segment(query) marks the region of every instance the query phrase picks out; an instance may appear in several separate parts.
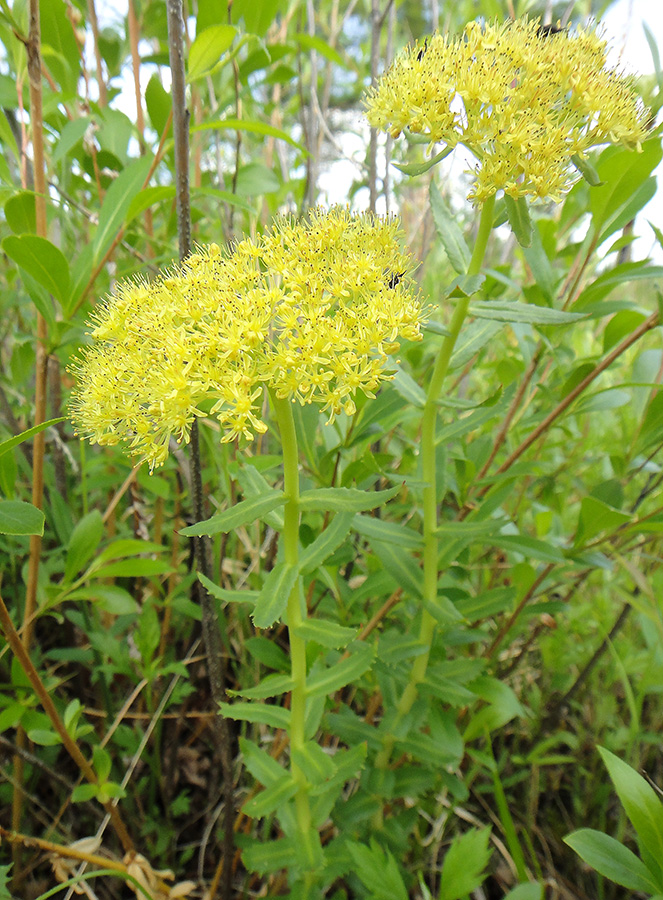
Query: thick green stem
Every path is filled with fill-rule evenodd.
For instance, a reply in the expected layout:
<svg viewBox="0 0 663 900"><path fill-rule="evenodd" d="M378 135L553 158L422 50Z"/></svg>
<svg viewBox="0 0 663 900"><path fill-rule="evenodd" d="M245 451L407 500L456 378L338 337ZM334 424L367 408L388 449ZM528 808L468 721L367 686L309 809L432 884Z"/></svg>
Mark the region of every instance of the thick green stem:
<svg viewBox="0 0 663 900"><path fill-rule="evenodd" d="M443 340L428 388L422 419L421 448L423 479L425 486L423 490L423 589L424 607L422 611L419 640L426 648L425 652L416 658L411 669L410 677L397 706L396 716L389 734L385 736L383 746L376 759L376 766L384 769L389 763L398 726L411 709L418 695L418 684L425 678L435 627L435 619L425 604L434 606L437 599L438 567L439 553L437 531L437 482L435 437L439 396L447 373L455 345L468 312L470 297L463 297L458 302L449 326L449 334ZM495 199L494 194L482 207L479 229L467 274L471 276L479 273L483 262L489 236L492 228Z"/></svg>
<svg viewBox="0 0 663 900"><path fill-rule="evenodd" d="M290 565L297 565L299 554L299 474L297 441L291 401L287 399L279 399L274 392L270 392L278 424L281 440L284 471L284 491L285 495L283 539L284 561ZM298 581L290 593L287 606L287 623L289 636L292 682L289 738L291 751L303 750L305 742L305 720L307 667L306 662L306 641L296 634L306 615L306 610ZM291 766L292 775L299 786L295 799L297 819L301 840L311 864L312 871L317 863L316 838L312 823L309 799L309 787L306 773L292 761ZM307 878L309 885L312 878Z"/></svg>

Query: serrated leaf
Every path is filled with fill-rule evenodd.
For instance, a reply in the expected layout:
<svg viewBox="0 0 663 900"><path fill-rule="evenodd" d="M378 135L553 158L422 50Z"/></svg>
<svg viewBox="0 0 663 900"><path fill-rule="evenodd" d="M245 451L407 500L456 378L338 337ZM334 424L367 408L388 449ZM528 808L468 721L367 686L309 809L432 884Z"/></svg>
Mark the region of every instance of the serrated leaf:
<svg viewBox="0 0 663 900"><path fill-rule="evenodd" d="M300 508L304 511L313 511L358 512L373 509L382 505L397 495L403 487L399 484L393 488L381 491L364 491L348 488L323 488L304 491L300 496Z"/></svg>
<svg viewBox="0 0 663 900"><path fill-rule="evenodd" d="M538 882L532 882L519 885L513 889L505 896L504 900L544 900L544 887Z"/></svg>
<svg viewBox="0 0 663 900"><path fill-rule="evenodd" d="M481 886L486 876L484 872L492 853L489 847L490 828L473 829L454 839L444 857L440 882L439 900L460 900Z"/></svg>
<svg viewBox="0 0 663 900"><path fill-rule="evenodd" d="M197 35L190 48L187 69L187 81L190 83L210 73L232 43L237 33L237 29L233 25L212 25Z"/></svg>
<svg viewBox="0 0 663 900"><path fill-rule="evenodd" d="M299 575L297 566L282 561L274 567L265 580L251 615L256 626L260 628L267 628L274 624L282 615L286 608L290 594L297 582Z"/></svg>
<svg viewBox="0 0 663 900"><path fill-rule="evenodd" d="M274 705L239 701L231 704L225 703L220 704L221 711L224 716L231 719L245 721L256 724L264 724L275 728L288 729L290 720L290 711Z"/></svg>
<svg viewBox="0 0 663 900"><path fill-rule="evenodd" d="M213 535L220 533L227 533L264 516L279 506L284 505L286 497L283 491L270 490L269 494L250 498L242 501L205 521L180 529L179 534L186 536Z"/></svg>
<svg viewBox="0 0 663 900"><path fill-rule="evenodd" d="M471 255L463 236L454 216L446 205L434 181L431 181L429 192L430 205L437 232L447 254L449 260L455 271L462 275L466 273L469 267Z"/></svg>
<svg viewBox="0 0 663 900"><path fill-rule="evenodd" d="M352 527L358 533L372 541L378 541L397 545L405 549L414 550L420 549L423 545L423 536L407 526L366 515L356 514L353 519Z"/></svg>
<svg viewBox="0 0 663 900"><path fill-rule="evenodd" d="M281 779L285 771L279 763L265 751L252 741L240 736L239 743L244 765L255 779L267 788Z"/></svg>
<svg viewBox="0 0 663 900"><path fill-rule="evenodd" d="M517 199L512 198L509 194L505 194L504 198L508 220L514 234L520 245L527 248L531 246L533 229L526 197L522 196Z"/></svg>
<svg viewBox="0 0 663 900"><path fill-rule="evenodd" d="M293 686L292 676L284 674L272 674L267 676L255 687L236 690L228 690L227 693L231 696L242 696L251 699L263 699L277 696L292 690Z"/></svg>
<svg viewBox="0 0 663 900"><path fill-rule="evenodd" d="M331 649L344 648L356 638L358 629L344 627L334 622L323 620L319 618L310 618L295 628L295 635L306 641L313 641Z"/></svg>
<svg viewBox="0 0 663 900"><path fill-rule="evenodd" d="M331 778L336 770L333 760L321 747L314 743L308 741L302 748L292 748L291 755L293 762L305 773L307 781L313 786L317 786Z"/></svg>
<svg viewBox="0 0 663 900"><path fill-rule="evenodd" d="M284 772L279 780L275 782L247 801L242 807L242 811L247 815L256 818L264 816L277 809L294 796L298 789L298 784L290 773Z"/></svg>
<svg viewBox="0 0 663 900"><path fill-rule="evenodd" d="M385 569L394 579L399 586L413 598L418 599L422 597L422 573L420 567L412 556L403 548L393 544L385 545L381 541L369 539L373 550Z"/></svg>
<svg viewBox="0 0 663 900"><path fill-rule="evenodd" d="M43 535L45 517L43 511L29 503L22 501L0 501L0 533L14 535Z"/></svg>
<svg viewBox="0 0 663 900"><path fill-rule="evenodd" d="M230 590L221 588L203 574L198 572L198 577L200 581L212 596L226 603L246 603L254 606L259 595L260 591L248 590Z"/></svg>
<svg viewBox="0 0 663 900"><path fill-rule="evenodd" d="M303 574L311 573L327 559L343 542L350 532L354 516L352 512L338 513L328 526L300 555L299 568Z"/></svg>
<svg viewBox="0 0 663 900"><path fill-rule="evenodd" d="M372 665L374 654L373 648L363 643L358 642L349 657L340 659L335 665L312 674L307 685L307 693L308 697L327 696L331 694L362 676Z"/></svg>
<svg viewBox="0 0 663 900"><path fill-rule="evenodd" d="M294 866L297 860L297 854L291 838L285 838L273 841L257 841L253 842L242 850L242 858L247 870L263 875L280 870L284 868L288 869Z"/></svg>
<svg viewBox="0 0 663 900"><path fill-rule="evenodd" d="M347 847L355 863L355 873L365 886L370 890L371 900L408 900L408 894L396 861L389 851L380 847L373 837L370 847L354 842L348 842Z"/></svg>

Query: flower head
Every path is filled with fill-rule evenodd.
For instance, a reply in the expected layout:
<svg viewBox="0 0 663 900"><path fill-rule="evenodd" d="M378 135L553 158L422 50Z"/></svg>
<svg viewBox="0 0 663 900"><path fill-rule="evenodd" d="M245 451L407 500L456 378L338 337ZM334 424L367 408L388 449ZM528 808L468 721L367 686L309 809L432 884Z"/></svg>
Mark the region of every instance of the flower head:
<svg viewBox="0 0 663 900"><path fill-rule="evenodd" d="M69 407L78 432L103 445L126 444L131 453L144 456L153 468L166 460L170 437L187 442L194 417L206 415L201 404L220 421L226 441L242 435L249 440L267 428L257 407L266 384L281 398L320 403L332 420L340 411L355 412L354 397L358 389L371 396L387 376L384 365L400 339L420 339L421 303L411 280L412 260L400 247L398 221L338 209L313 211L306 222L294 223L284 218L255 240L246 239L226 251L213 244L199 249L176 268L151 282L126 282L93 313L92 341L72 367L78 381Z"/></svg>
<svg viewBox="0 0 663 900"><path fill-rule="evenodd" d="M461 142L477 156L478 164L470 198L480 203L501 189L515 198L526 195L558 199L571 185L571 156L583 157L590 148L609 142L637 148L645 136L644 110L629 79L606 65L606 41L591 27L571 31L541 26L538 21L524 18L499 24L468 23L460 37L450 39L437 33L418 46L406 48L365 99L369 123L396 137L404 130L429 136L431 144L444 141L450 148Z"/></svg>

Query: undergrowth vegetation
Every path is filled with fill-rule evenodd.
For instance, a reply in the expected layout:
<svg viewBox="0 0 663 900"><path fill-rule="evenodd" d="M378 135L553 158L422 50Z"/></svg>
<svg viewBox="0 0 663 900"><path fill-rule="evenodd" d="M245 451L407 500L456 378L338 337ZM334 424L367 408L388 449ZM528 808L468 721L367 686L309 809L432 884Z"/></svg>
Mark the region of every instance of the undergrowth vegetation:
<svg viewBox="0 0 663 900"><path fill-rule="evenodd" d="M0 897L42 898L74 889L94 897L271 897L393 900L663 897L663 725L662 492L661 230L638 214L656 194L662 74L651 34L652 76L630 79L611 63L586 3L568 21L542 19L544 4L460 1L437 22L437 4L196 0L130 0L126 11L74 0L0 3L2 58L0 454Z"/></svg>

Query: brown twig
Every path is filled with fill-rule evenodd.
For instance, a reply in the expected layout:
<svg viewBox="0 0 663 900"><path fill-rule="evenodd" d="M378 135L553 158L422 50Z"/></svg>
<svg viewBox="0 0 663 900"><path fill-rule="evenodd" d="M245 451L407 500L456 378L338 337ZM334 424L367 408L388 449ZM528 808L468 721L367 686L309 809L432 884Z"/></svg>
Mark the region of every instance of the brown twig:
<svg viewBox="0 0 663 900"><path fill-rule="evenodd" d="M222 652L220 624L215 603L202 583L199 590L202 610L202 630L207 656L209 682L216 715L213 719L213 732L222 770L224 803L224 820L223 865L221 892L222 900L232 900L232 861L234 853L234 810L233 767L229 721L220 714L219 705L225 698L226 684L225 660ZM191 250L191 224L189 178L189 115L185 98L184 24L181 0L167 0L169 51L172 82L173 124L175 159L176 200L180 260L186 259ZM194 421L191 433L190 448L193 513L196 521L204 521L205 515L198 426ZM198 570L208 578L212 576L211 556L208 538L201 536L193 539Z"/></svg>
<svg viewBox="0 0 663 900"><path fill-rule="evenodd" d="M2 597L0 597L0 624L13 653L21 666L44 710L48 716L63 745L89 783L94 784L99 783L96 774L76 743L69 734L56 709L52 699L33 663L12 621ZM125 852L133 852L134 848L131 839L117 808L111 801L106 801L103 805L111 819Z"/></svg>

